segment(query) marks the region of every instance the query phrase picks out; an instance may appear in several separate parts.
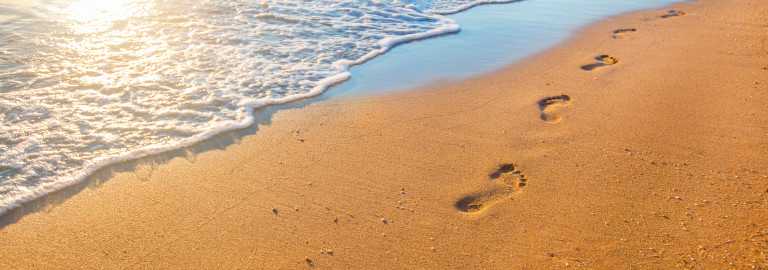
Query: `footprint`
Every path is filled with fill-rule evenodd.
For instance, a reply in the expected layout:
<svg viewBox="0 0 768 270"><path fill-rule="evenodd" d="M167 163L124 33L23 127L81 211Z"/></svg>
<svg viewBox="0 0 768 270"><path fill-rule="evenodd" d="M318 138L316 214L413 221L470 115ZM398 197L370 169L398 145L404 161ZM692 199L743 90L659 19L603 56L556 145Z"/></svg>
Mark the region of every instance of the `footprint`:
<svg viewBox="0 0 768 270"><path fill-rule="evenodd" d="M667 10L668 14L660 16L662 17L660 18L665 18L681 16L685 15L686 13L682 11L676 10Z"/></svg>
<svg viewBox="0 0 768 270"><path fill-rule="evenodd" d="M462 212L471 214L479 212L491 205L502 201L512 199L512 196L527 185L527 178L516 168L516 164L501 164L493 173L489 174L490 180L496 180L499 185L488 191L475 193L461 198L454 205L456 209Z"/></svg>
<svg viewBox="0 0 768 270"><path fill-rule="evenodd" d="M608 55L601 55L596 57L595 56L595 60L601 61L601 62L585 65L580 68L587 71L591 71L598 68L616 64L620 61L616 58Z"/></svg>
<svg viewBox="0 0 768 270"><path fill-rule="evenodd" d="M506 191L502 189L495 189L490 191L477 193L463 197L455 203L455 208L460 211L466 213L470 213L470 214L479 212L487 207L492 204L497 203L503 200L510 199L512 193Z"/></svg>
<svg viewBox="0 0 768 270"><path fill-rule="evenodd" d="M626 33L632 33L637 32L637 29L635 28L627 28L625 29L620 29L616 30L613 32L614 34L613 38L622 40L627 39Z"/></svg>
<svg viewBox="0 0 768 270"><path fill-rule="evenodd" d="M543 99L538 102L539 107L542 112L541 119L546 122L552 123L556 123L562 121L562 117L558 112L560 107L570 106L571 98L567 95L561 95L559 96L548 97Z"/></svg>

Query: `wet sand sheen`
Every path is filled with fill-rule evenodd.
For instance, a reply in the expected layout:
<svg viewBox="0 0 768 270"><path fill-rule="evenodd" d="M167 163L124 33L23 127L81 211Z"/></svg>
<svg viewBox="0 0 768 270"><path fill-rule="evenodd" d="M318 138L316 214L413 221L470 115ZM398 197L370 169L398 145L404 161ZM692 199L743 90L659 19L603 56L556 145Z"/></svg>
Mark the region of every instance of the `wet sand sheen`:
<svg viewBox="0 0 768 270"><path fill-rule="evenodd" d="M115 171L112 178L44 211L34 212L0 229L0 264L12 268L310 268L401 268L417 266L428 268L549 268L570 266L589 268L687 268L766 267L768 172L766 125L768 97L764 48L767 2L752 0L705 1L675 5L674 11L648 10L615 17L578 32L574 40L508 68L474 79L410 92L370 97L332 98L277 112L254 133L221 150L204 151L158 164L146 163L129 172ZM587 71L583 65L605 64ZM613 38L620 33L630 38Z"/></svg>

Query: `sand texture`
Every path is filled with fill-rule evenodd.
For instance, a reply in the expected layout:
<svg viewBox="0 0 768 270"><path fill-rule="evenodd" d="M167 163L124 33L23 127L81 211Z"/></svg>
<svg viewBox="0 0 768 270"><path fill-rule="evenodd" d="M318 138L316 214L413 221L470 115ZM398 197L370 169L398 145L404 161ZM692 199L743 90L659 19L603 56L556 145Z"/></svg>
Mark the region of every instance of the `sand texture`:
<svg viewBox="0 0 768 270"><path fill-rule="evenodd" d="M565 44L497 72L460 82L437 85L416 91L367 97L323 97L257 112L260 124L247 131L227 134L195 147L107 168L83 183L6 214L0 223L0 268L158 268L162 269L305 268L549 269L574 267L593 269L668 269L672 268L731 269L768 268L768 5L768 0L702 0L657 10L640 11L613 17L578 32Z"/></svg>

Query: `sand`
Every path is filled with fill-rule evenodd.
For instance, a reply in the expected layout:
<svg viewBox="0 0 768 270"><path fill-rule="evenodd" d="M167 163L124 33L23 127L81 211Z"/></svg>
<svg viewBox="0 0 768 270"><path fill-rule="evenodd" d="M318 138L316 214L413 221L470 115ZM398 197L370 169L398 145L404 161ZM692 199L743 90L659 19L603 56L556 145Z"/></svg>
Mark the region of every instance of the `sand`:
<svg viewBox="0 0 768 270"><path fill-rule="evenodd" d="M701 0L664 9L635 12L613 17L580 31L567 43L499 71L457 83L438 84L414 91L365 97L324 97L258 112L259 124L248 131L226 134L198 146L107 168L81 184L6 214L0 224L0 265L4 268L370 268L590 268L607 269L732 268L768 267L768 45L768 0Z"/></svg>

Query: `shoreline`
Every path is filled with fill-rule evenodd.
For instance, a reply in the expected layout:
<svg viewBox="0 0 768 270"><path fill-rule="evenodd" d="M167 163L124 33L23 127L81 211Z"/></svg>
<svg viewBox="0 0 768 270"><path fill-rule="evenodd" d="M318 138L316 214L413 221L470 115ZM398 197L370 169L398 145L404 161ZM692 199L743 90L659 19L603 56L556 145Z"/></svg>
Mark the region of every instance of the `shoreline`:
<svg viewBox="0 0 768 270"><path fill-rule="evenodd" d="M329 93L342 96L380 94L424 88L434 83L448 83L471 79L504 68L569 40L576 31L606 18L633 11L664 7L680 1L658 0L643 4L620 2L615 4L604 0L587 3L565 2L554 0L542 1L518 1L514 3L484 5L450 16L462 28L460 32L395 47L364 65L356 66L350 69L350 80L336 87ZM542 18L555 18L559 20L546 20Z"/></svg>
<svg viewBox="0 0 768 270"><path fill-rule="evenodd" d="M241 108L246 115L230 124L206 131L173 143L140 147L126 147L124 152L84 161L81 167L53 178L40 179L39 185L30 185L30 190L11 188L0 204L0 217L8 210L68 186L78 184L97 171L112 164L117 164L143 157L156 155L202 143L215 135L252 126L252 113L246 112L265 106L272 106L317 96L324 93L333 85L337 85L332 93L336 95L359 95L368 92L385 93L394 89L415 89L432 81L448 78L450 82L472 77L508 65L521 57L533 54L532 47L539 47L538 52L553 45L553 37L558 36L562 40L566 39L574 29L583 27L584 23L629 9L656 6L660 3L678 0L655 0L650 4L634 4L625 2L610 6L604 0L584 5L562 3L562 8L572 10L559 16L559 23L524 19L529 16L547 18L560 13L552 10L558 1L544 1L496 6L492 8L482 7L443 19L467 26L458 34L455 23L424 33L402 37L388 41L392 45L371 52L354 61L339 61L341 66L355 65L356 67L322 80L311 92L284 97L240 101L250 106ZM422 41L407 46L407 53L399 53L399 44L404 40L408 43L418 40ZM468 51L464 48L485 48L482 53ZM384 61L377 64L361 64L369 61ZM424 37L438 34L440 42L433 42L438 37ZM390 71L391 67L409 67ZM490 25L507 25L504 29ZM416 63L431 63L428 65L413 65ZM510 27L516 25L527 25L524 27ZM35 179L30 179L29 183L35 183ZM494 55L490 61L488 55ZM391 80L392 76L400 79ZM12 174L11 180L16 179Z"/></svg>
<svg viewBox="0 0 768 270"><path fill-rule="evenodd" d="M534 53L525 48L535 44L542 47L533 51L541 51L567 39L574 30L582 27L585 23L625 9L655 6L659 3L641 5L635 4L619 4L601 11L586 11L606 3L595 2L585 6L582 11L573 12L558 19L575 24L565 28L541 22L522 28L494 29L488 25L514 25L531 24L528 20L515 19L540 10L550 10L553 5L552 1L542 1L535 4L528 2L506 5L500 2L481 4L488 6L503 5L490 9L479 7L470 13L478 13L472 16L465 13L447 18L469 28L480 28L476 25L483 25L483 31L463 29L459 34L453 27L441 28L437 31L405 36L389 42L394 45L370 53L356 60L344 62L343 66L349 66L346 71L324 79L311 92L278 98L259 99L246 102L252 106L241 108L249 112L266 106L277 106L302 100L322 100L329 97L318 98L319 95L333 96L338 95L364 95L368 91L378 94L416 89L425 85L430 81L439 81L449 77L448 82L474 77L502 67ZM116 156L109 156L84 162L82 167L76 173L53 180L47 178L44 185L32 185L32 189L9 196L0 208L0 218L7 211L23 204L41 204L33 201L49 201L51 198L42 198L69 186L83 186L85 179L109 166L118 165L138 159L163 155L174 156L166 153L187 149L191 146L204 144L219 134L240 130L249 130L254 125L252 112L240 122L201 133L174 143L136 148ZM550 31L546 36L561 36L561 40L553 42L552 38L539 38L527 35L488 38L506 32L545 32ZM505 47L507 52L498 49L478 54L464 51L456 51L456 47L483 47L488 48ZM416 41L420 42L408 45L408 51L423 50L428 47L428 52L395 53L399 46ZM379 66L406 66L410 68L394 72L383 71ZM414 62L427 63L445 70L433 70L424 65L413 68L414 56L418 59ZM368 62L389 59L394 56L397 61L382 64L362 65ZM468 62L472 64L457 68L447 68L451 63ZM494 61L488 62L488 54L494 55ZM551 17L545 12L534 16ZM465 55L454 59L447 55ZM500 19L498 14L506 14L506 19ZM428 41L440 39L439 44ZM390 77L400 77L394 82ZM526 47L519 40L526 40ZM468 38L466 32L473 32ZM571 4L565 8L578 6ZM468 44L466 40L475 40ZM357 77L369 77L362 80ZM447 46L442 43L453 44Z"/></svg>
<svg viewBox="0 0 768 270"><path fill-rule="evenodd" d="M24 216L0 228L2 263L13 268L129 267L186 268L295 268L308 266L346 268L362 265L401 268L415 265L433 268L566 267L604 268L618 265L638 268L724 266L723 261L741 266L766 266L765 244L767 173L766 107L767 103L764 26L767 3L732 0L675 4L672 8L686 12L680 17L659 9L629 13L608 19L578 31L570 41L501 70L461 82L431 86L421 90L367 97L335 98L291 105L295 108L268 113L252 135L230 139L234 142L156 163L136 160L135 171L113 170L93 188L86 186L64 201Z"/></svg>

